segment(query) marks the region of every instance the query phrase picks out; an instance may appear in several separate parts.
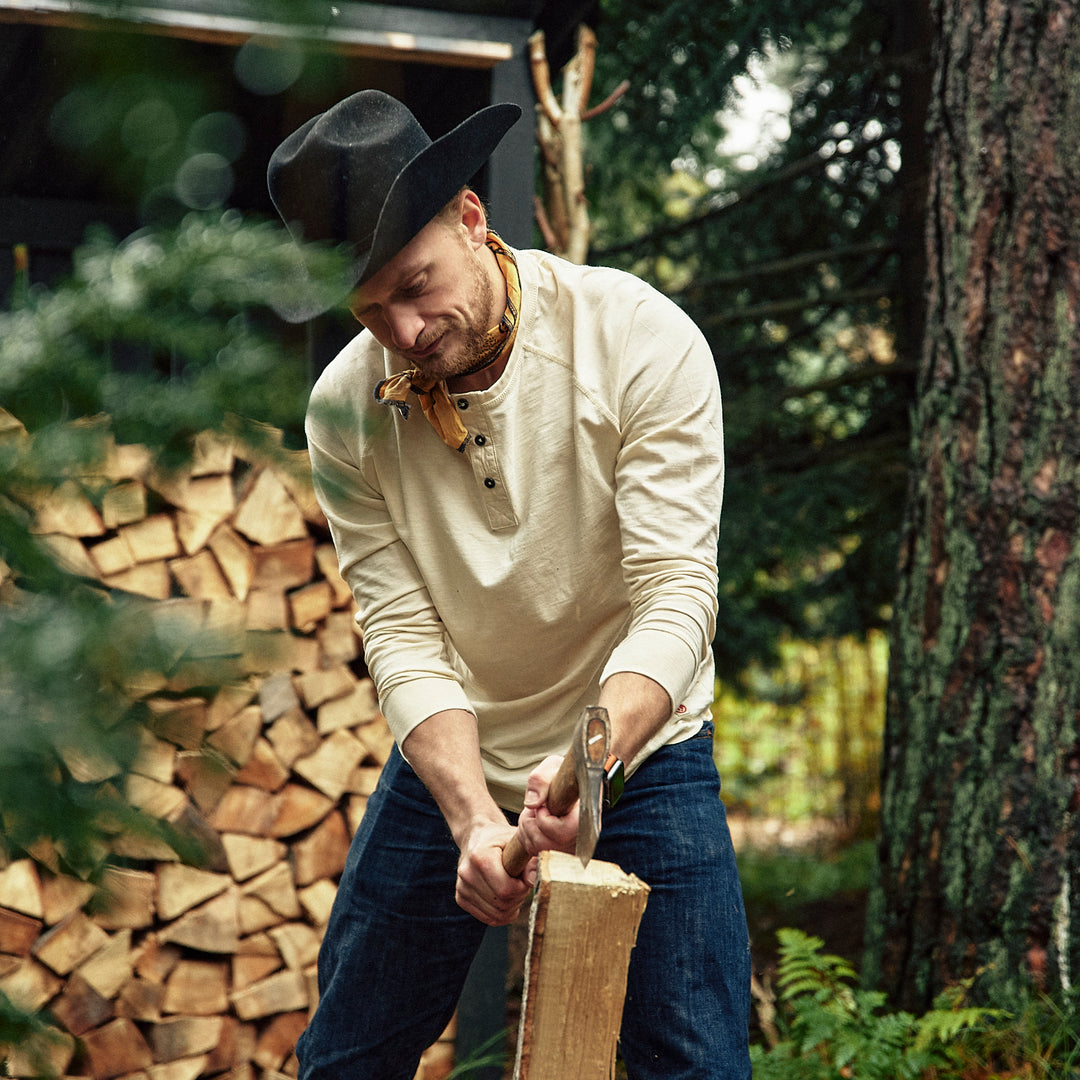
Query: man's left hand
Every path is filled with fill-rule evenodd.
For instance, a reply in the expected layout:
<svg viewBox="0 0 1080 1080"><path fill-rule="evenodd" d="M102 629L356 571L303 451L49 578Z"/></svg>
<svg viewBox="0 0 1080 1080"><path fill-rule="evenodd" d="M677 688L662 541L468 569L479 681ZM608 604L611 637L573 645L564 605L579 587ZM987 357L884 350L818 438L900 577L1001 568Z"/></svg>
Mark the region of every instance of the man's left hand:
<svg viewBox="0 0 1080 1080"><path fill-rule="evenodd" d="M563 760L561 756L551 756L543 760L529 777L524 798L524 808L519 818L519 836L530 855L534 856L545 850L556 850L574 854L577 840L580 803L576 802L566 814L560 817L552 814L548 809L546 803L549 788Z"/></svg>

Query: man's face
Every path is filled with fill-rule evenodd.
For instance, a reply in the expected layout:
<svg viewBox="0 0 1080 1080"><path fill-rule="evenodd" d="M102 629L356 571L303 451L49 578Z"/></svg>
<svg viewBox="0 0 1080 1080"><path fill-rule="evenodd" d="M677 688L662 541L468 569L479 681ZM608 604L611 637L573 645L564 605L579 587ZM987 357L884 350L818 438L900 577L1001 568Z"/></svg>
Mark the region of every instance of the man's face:
<svg viewBox="0 0 1080 1080"><path fill-rule="evenodd" d="M440 379L471 373L479 364L481 343L488 329L499 319L492 314L496 302L492 283L468 230L455 220L441 217L430 222L402 251L350 296L349 309L385 348L429 377Z"/></svg>

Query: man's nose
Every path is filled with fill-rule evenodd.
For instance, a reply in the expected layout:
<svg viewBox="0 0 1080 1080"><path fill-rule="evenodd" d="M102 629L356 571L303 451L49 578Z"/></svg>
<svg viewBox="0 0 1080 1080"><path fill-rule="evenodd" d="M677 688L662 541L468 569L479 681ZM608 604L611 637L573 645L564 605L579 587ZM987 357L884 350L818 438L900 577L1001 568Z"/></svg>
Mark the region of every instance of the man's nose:
<svg viewBox="0 0 1080 1080"><path fill-rule="evenodd" d="M394 346L399 349L406 350L412 348L418 339L424 327L424 320L415 309L405 305L397 305L385 313L388 329Z"/></svg>

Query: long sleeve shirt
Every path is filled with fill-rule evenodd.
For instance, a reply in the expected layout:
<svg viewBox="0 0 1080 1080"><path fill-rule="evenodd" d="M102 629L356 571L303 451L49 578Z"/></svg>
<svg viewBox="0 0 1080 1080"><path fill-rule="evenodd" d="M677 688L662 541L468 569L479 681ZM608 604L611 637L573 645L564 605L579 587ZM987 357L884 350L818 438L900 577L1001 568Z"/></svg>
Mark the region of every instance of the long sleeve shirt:
<svg viewBox="0 0 1080 1080"><path fill-rule="evenodd" d="M492 387L453 398L472 439L462 454L449 449L417 410L408 420L373 399L373 386L402 366L364 330L329 365L312 391L306 430L317 493L329 523L342 574L356 596L365 660L399 747L416 725L443 709L464 709L476 715L487 787L500 806L519 811L528 774L546 755L565 752L581 709L595 703L601 683L614 672L636 672L659 682L672 700L672 716L627 769L628 774L658 746L687 739L707 720L715 686L710 644L715 631L718 534L723 482L722 409L715 368L704 337L678 307L642 281L617 270L573 265L545 252L518 251L523 300L516 339L506 368Z"/></svg>

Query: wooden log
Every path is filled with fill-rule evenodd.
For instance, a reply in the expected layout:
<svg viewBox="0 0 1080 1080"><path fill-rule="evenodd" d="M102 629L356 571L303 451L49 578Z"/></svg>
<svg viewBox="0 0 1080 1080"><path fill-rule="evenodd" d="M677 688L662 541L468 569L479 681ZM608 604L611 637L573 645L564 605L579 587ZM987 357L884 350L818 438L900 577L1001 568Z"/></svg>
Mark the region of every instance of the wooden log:
<svg viewBox="0 0 1080 1080"><path fill-rule="evenodd" d="M306 1010L309 1003L308 985L302 972L286 969L270 976L241 991L234 991L230 997L233 1008L240 1020L251 1020L286 1012Z"/></svg>
<svg viewBox="0 0 1080 1080"><path fill-rule="evenodd" d="M333 597L333 607L338 608L348 606L352 601L353 597L350 587L340 574L337 554L332 544L327 543L318 545L315 552L315 558L319 570L331 586Z"/></svg>
<svg viewBox="0 0 1080 1080"><path fill-rule="evenodd" d="M79 966L78 973L88 983L104 998L111 1000L117 996L125 983L132 977L134 958L131 944L132 936L131 930L126 929L118 932L90 958Z"/></svg>
<svg viewBox="0 0 1080 1080"><path fill-rule="evenodd" d="M246 599L254 576L255 562L250 546L233 528L223 523L213 532L208 541L209 548L217 561L236 598L242 601Z"/></svg>
<svg viewBox="0 0 1080 1080"><path fill-rule="evenodd" d="M237 890L231 886L225 893L190 911L159 931L159 940L211 953L231 954L237 947L240 935Z"/></svg>
<svg viewBox="0 0 1080 1080"><path fill-rule="evenodd" d="M272 955L250 954L236 954L232 960L232 986L235 991L244 989L263 979L283 967L283 962L275 947Z"/></svg>
<svg viewBox="0 0 1080 1080"><path fill-rule="evenodd" d="M252 755L254 745L261 732L263 720L262 711L258 705L252 704L241 710L208 736L206 743L223 754L236 766L242 768Z"/></svg>
<svg viewBox="0 0 1080 1080"><path fill-rule="evenodd" d="M310 788L297 784L289 783L279 792L274 794L275 814L268 835L279 839L290 837L319 823L334 809L335 801L327 796Z"/></svg>
<svg viewBox="0 0 1080 1080"><path fill-rule="evenodd" d="M103 523L107 529L115 529L120 526L140 521L147 516L147 500L145 484L138 480L130 480L111 487L103 494L101 514Z"/></svg>
<svg viewBox="0 0 1080 1080"><path fill-rule="evenodd" d="M163 985L168 976L182 957L183 953L180 947L163 942L157 935L150 935L143 939L133 957L133 967L138 976L153 984Z"/></svg>
<svg viewBox="0 0 1080 1080"><path fill-rule="evenodd" d="M142 480L150 473L153 462L152 452L143 444L116 444L110 436L103 472L107 478L115 481Z"/></svg>
<svg viewBox="0 0 1080 1080"><path fill-rule="evenodd" d="M86 548L79 539L58 534L40 536L40 541L52 554L62 569L67 573L93 579L98 575L99 571L88 555Z"/></svg>
<svg viewBox="0 0 1080 1080"><path fill-rule="evenodd" d="M44 914L41 879L35 863L30 859L23 859L12 862L0 872L0 907L20 913L36 919L41 919Z"/></svg>
<svg viewBox="0 0 1080 1080"><path fill-rule="evenodd" d="M275 817L274 797L272 793L246 785L234 784L229 787L209 818L210 825L220 833L238 833L246 835L267 837Z"/></svg>
<svg viewBox="0 0 1080 1080"><path fill-rule="evenodd" d="M300 887L307 886L320 879L338 877L344 868L350 842L350 834L344 818L340 812L334 811L307 836L290 845L296 885Z"/></svg>
<svg viewBox="0 0 1080 1080"><path fill-rule="evenodd" d="M212 553L205 549L193 555L170 559L167 565L172 574L186 595L202 599L228 598L233 596L228 584Z"/></svg>
<svg viewBox="0 0 1080 1080"><path fill-rule="evenodd" d="M105 930L140 929L151 926L154 920L156 881L154 873L122 867L108 867L103 874L99 904L94 917L97 924Z"/></svg>
<svg viewBox="0 0 1080 1080"><path fill-rule="evenodd" d="M200 748L207 725L208 707L204 698L190 697L181 699L149 699L146 703L151 715L148 728L159 737L183 749L192 750Z"/></svg>
<svg viewBox="0 0 1080 1080"><path fill-rule="evenodd" d="M576 857L557 852L543 852L539 861L540 874L530 916L530 941L527 960L514 1080L611 1080L624 1002L629 960L648 895L649 886L610 863L593 860L584 868Z"/></svg>
<svg viewBox="0 0 1080 1080"><path fill-rule="evenodd" d="M121 573L130 569L136 565L136 560L129 546L122 536L117 535L85 548L97 575L104 577Z"/></svg>
<svg viewBox="0 0 1080 1080"><path fill-rule="evenodd" d="M148 478L147 483L177 509L208 515L221 515L220 521L234 512L236 506L232 478L227 475L217 475L197 477L182 473L168 475L158 472Z"/></svg>
<svg viewBox="0 0 1080 1080"><path fill-rule="evenodd" d="M255 699L257 688L248 681L223 686L215 693L208 706L206 731L215 731L226 721L235 715Z"/></svg>
<svg viewBox="0 0 1080 1080"><path fill-rule="evenodd" d="M382 771L382 766L361 766L354 770L347 789L353 794L368 797L374 792Z"/></svg>
<svg viewBox="0 0 1080 1080"><path fill-rule="evenodd" d="M204 431L197 434L195 438L190 473L192 477L231 473L234 465L236 453L235 440L228 436L212 431Z"/></svg>
<svg viewBox="0 0 1080 1080"><path fill-rule="evenodd" d="M85 745L60 745L57 749L60 757L73 779L80 783L96 784L120 775L123 769L112 757L96 747Z"/></svg>
<svg viewBox="0 0 1080 1080"><path fill-rule="evenodd" d="M0 909L0 953L17 956L27 956L42 932L43 924L42 920L4 909Z"/></svg>
<svg viewBox="0 0 1080 1080"><path fill-rule="evenodd" d="M162 783L169 783L173 779L177 752L176 747L167 741L158 738L144 728L140 728L138 732L139 749L131 765L131 771Z"/></svg>
<svg viewBox="0 0 1080 1080"><path fill-rule="evenodd" d="M279 863L243 885L240 889L240 895L245 897L252 896L259 898L278 915L285 919L296 919L300 914L301 910L296 893L291 869L287 863Z"/></svg>
<svg viewBox="0 0 1080 1080"><path fill-rule="evenodd" d="M162 920L171 921L192 908L224 892L232 882L228 875L215 873L180 864L167 864L158 868L156 875L157 893L157 911Z"/></svg>
<svg viewBox="0 0 1080 1080"><path fill-rule="evenodd" d="M62 993L50 1003L50 1009L66 1030L74 1035L79 1036L90 1030L101 1026L114 1018L114 1005L100 994L78 974L74 974L66 981Z"/></svg>
<svg viewBox="0 0 1080 1080"><path fill-rule="evenodd" d="M329 583L320 579L292 591L287 595L291 626L300 633L311 633L318 625L332 611L333 594Z"/></svg>
<svg viewBox="0 0 1080 1080"><path fill-rule="evenodd" d="M327 668L316 668L296 677L293 684L305 709L312 710L331 700L348 696L355 690L358 680L347 665L340 664Z"/></svg>
<svg viewBox="0 0 1080 1080"><path fill-rule="evenodd" d="M254 1063L264 1069L276 1070L281 1067L292 1052L299 1037L307 1026L308 1016L306 1011L279 1014L274 1017L259 1036L253 1058Z"/></svg>
<svg viewBox="0 0 1080 1080"><path fill-rule="evenodd" d="M228 1070L235 1070L230 1074L235 1080L239 1080L239 1074L252 1059L257 1038L256 1024L250 1023L242 1023L233 1015L225 1015L223 1019L222 1030L215 1045L208 1053L204 1072L205 1076L217 1076ZM253 1080L253 1077L245 1077L245 1080Z"/></svg>
<svg viewBox="0 0 1080 1080"><path fill-rule="evenodd" d="M374 684L369 678L354 683L352 690L347 696L337 695L319 705L317 713L317 728L320 734L326 735L340 728L356 728L374 722L379 716L378 704Z"/></svg>
<svg viewBox="0 0 1080 1080"><path fill-rule="evenodd" d="M237 882L245 881L281 862L289 851L285 844L270 838L248 836L234 833L224 833L221 838L226 854L230 873Z"/></svg>
<svg viewBox="0 0 1080 1080"><path fill-rule="evenodd" d="M102 583L108 588L150 598L154 600L166 600L171 594L171 582L168 565L165 561L138 565L118 573L101 577Z"/></svg>
<svg viewBox="0 0 1080 1080"><path fill-rule="evenodd" d="M129 774L125 777L123 786L125 798L130 805L139 809L151 816L163 820L173 820L181 811L187 802L187 797L183 791L169 784L163 784L158 781L136 774Z"/></svg>
<svg viewBox="0 0 1080 1080"><path fill-rule="evenodd" d="M242 500L233 517L234 527L254 543L265 546L307 537L308 531L303 515L274 469L263 468Z"/></svg>
<svg viewBox="0 0 1080 1080"><path fill-rule="evenodd" d="M380 714L375 720L354 730L354 734L368 749L369 757L380 765L385 765L394 746L394 738L384 717Z"/></svg>
<svg viewBox="0 0 1080 1080"><path fill-rule="evenodd" d="M261 680L258 692L258 701L265 723L271 723L280 717L299 708L300 702L293 680L288 672L280 671Z"/></svg>
<svg viewBox="0 0 1080 1080"><path fill-rule="evenodd" d="M29 1012L37 1012L62 988L63 983L61 979L31 957L0 957L0 989L16 1007Z"/></svg>
<svg viewBox="0 0 1080 1080"><path fill-rule="evenodd" d="M288 968L302 971L312 964L316 962L321 939L313 927L301 922L291 922L269 929L268 934L275 943L282 958Z"/></svg>
<svg viewBox="0 0 1080 1080"><path fill-rule="evenodd" d="M142 563L175 558L180 555L181 549L173 516L169 514L159 513L147 517L134 523L120 527L117 534L127 545L136 563Z"/></svg>
<svg viewBox="0 0 1080 1080"><path fill-rule="evenodd" d="M106 944L110 937L100 926L81 911L77 911L42 935L32 948L33 955L57 975L66 976Z"/></svg>
<svg viewBox="0 0 1080 1080"><path fill-rule="evenodd" d="M298 707L278 717L265 732L266 737L273 747L278 758L286 768L291 768L298 759L315 753L322 742L315 726Z"/></svg>
<svg viewBox="0 0 1080 1080"><path fill-rule="evenodd" d="M349 611L334 611L326 618L316 635L323 652L325 666L341 663L348 663L356 659L360 654L361 640L353 613Z"/></svg>
<svg viewBox="0 0 1080 1080"><path fill-rule="evenodd" d="M34 499L35 522L30 531L43 534L54 533L79 538L100 536L107 532L101 516L76 482L66 479L56 487Z"/></svg>
<svg viewBox="0 0 1080 1080"><path fill-rule="evenodd" d="M325 927L329 919L332 907L337 891L337 887L333 880L323 878L303 888L298 889L298 897L305 912L312 925L321 928Z"/></svg>
<svg viewBox="0 0 1080 1080"><path fill-rule="evenodd" d="M195 1057L182 1058L178 1060L150 1066L146 1071L146 1080L195 1080L204 1073L209 1055L203 1054Z"/></svg>
<svg viewBox="0 0 1080 1080"><path fill-rule="evenodd" d="M293 765L294 772L305 779L314 787L335 802L346 792L353 771L368 754L368 748L345 730L336 730L321 742L315 753L296 760Z"/></svg>
<svg viewBox="0 0 1080 1080"><path fill-rule="evenodd" d="M259 897L251 896L242 896L239 901L238 910L239 931L243 935L254 935L281 924L286 920Z"/></svg>
<svg viewBox="0 0 1080 1080"><path fill-rule="evenodd" d="M250 631L286 631L290 626L289 610L285 590L275 587L254 588L249 591L246 602L245 627Z"/></svg>
<svg viewBox="0 0 1080 1080"><path fill-rule="evenodd" d="M177 535L184 553L189 556L193 556L204 549L217 528L228 520L230 510L203 511L179 509L176 514Z"/></svg>
<svg viewBox="0 0 1080 1080"><path fill-rule="evenodd" d="M271 792L280 790L288 780L290 773L280 759L269 741L260 737L254 744L251 755L243 768L238 771L234 779L236 783L246 784Z"/></svg>
<svg viewBox="0 0 1080 1080"><path fill-rule="evenodd" d="M234 777L226 763L216 756L201 750L178 752L176 764L176 776L191 799L204 814L212 815L233 782Z"/></svg>
<svg viewBox="0 0 1080 1080"><path fill-rule="evenodd" d="M115 1002L115 1011L117 1016L124 1016L136 1021L156 1024L162 1020L162 1005L165 990L164 985L151 982L145 979L133 977L123 987Z"/></svg>
<svg viewBox="0 0 1080 1080"><path fill-rule="evenodd" d="M177 1014L195 1017L214 1017L226 1012L228 1008L229 967L227 963L201 960L181 960L165 983L162 1011L167 1014Z"/></svg>
<svg viewBox="0 0 1080 1080"><path fill-rule="evenodd" d="M255 568L252 584L252 588L274 588L284 590L303 586L314 578L315 538L305 536L305 538L267 545L253 547L252 552L255 562Z"/></svg>
<svg viewBox="0 0 1080 1080"><path fill-rule="evenodd" d="M73 1035L49 1027L31 1035L17 1046L10 1048L5 1059L6 1075L19 1078L58 1077L65 1075L74 1057L77 1043Z"/></svg>
<svg viewBox="0 0 1080 1080"><path fill-rule="evenodd" d="M93 1077L105 1080L146 1069L151 1065L153 1060L151 1050L139 1028L130 1019L121 1017L83 1035L83 1044L89 1058Z"/></svg>

